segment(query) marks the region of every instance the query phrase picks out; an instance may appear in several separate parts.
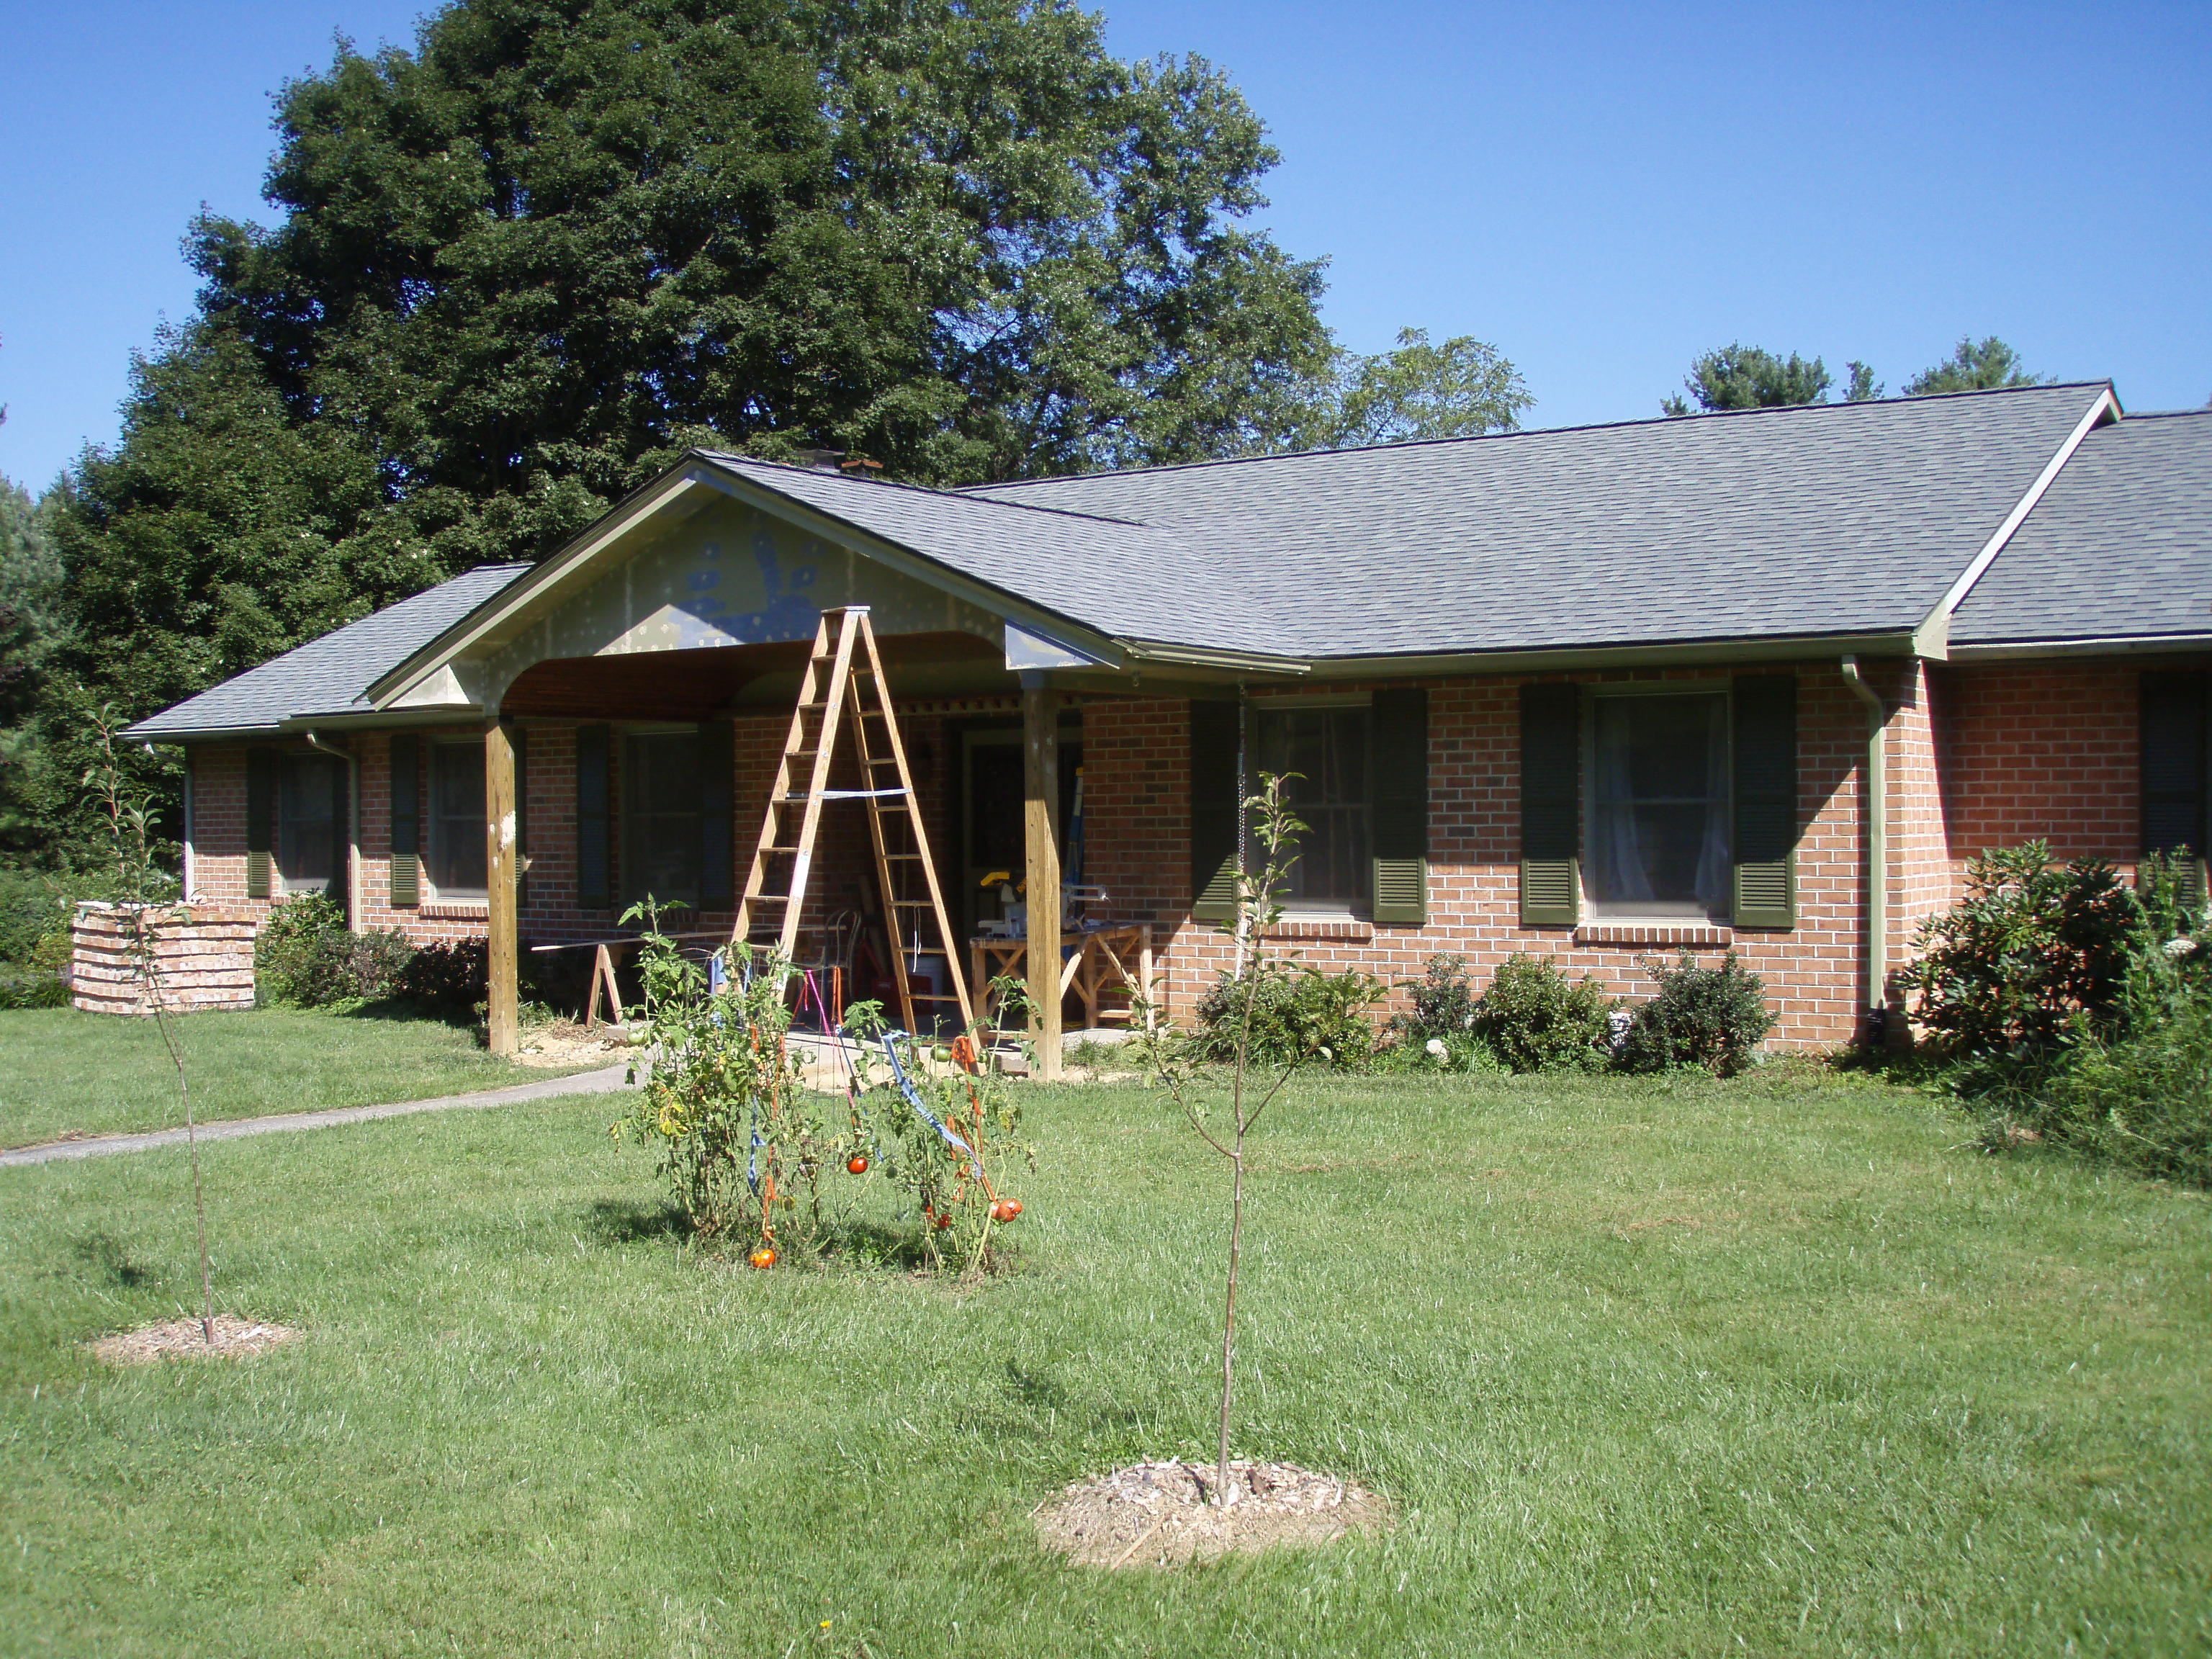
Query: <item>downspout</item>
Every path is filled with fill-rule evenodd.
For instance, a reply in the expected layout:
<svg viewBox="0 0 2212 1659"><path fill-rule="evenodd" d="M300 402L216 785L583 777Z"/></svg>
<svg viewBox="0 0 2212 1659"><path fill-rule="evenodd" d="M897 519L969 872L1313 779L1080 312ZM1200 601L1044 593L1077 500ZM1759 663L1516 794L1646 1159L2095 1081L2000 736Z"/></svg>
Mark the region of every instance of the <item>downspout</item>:
<svg viewBox="0 0 2212 1659"><path fill-rule="evenodd" d="M341 749L322 741L312 729L304 734L312 748L339 758L348 769L348 825L346 923L349 932L358 933L361 879L360 829L361 817L359 758L350 747Z"/></svg>
<svg viewBox="0 0 2212 1659"><path fill-rule="evenodd" d="M1869 726L1864 765L1869 799L1866 836L1868 861L1865 1002L1869 1017L1869 1041L1878 1047L1885 1041L1887 1008L1886 708L1880 696L1862 677L1856 656L1842 657L1840 671L1867 708Z"/></svg>

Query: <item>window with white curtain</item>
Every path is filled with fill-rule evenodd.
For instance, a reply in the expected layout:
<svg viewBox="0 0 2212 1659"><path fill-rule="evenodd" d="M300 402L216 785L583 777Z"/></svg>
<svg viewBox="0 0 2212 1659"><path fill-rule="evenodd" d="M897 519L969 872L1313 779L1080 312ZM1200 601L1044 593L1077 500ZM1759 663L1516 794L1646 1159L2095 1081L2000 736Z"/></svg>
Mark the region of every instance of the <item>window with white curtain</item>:
<svg viewBox="0 0 2212 1659"><path fill-rule="evenodd" d="M1729 710L1727 696L1696 694L1591 696L1589 811L1585 886L1595 915L1616 917L1724 918L1729 911L1731 875Z"/></svg>
<svg viewBox="0 0 2212 1659"><path fill-rule="evenodd" d="M1370 709L1365 704L1276 708L1256 705L1253 720L1255 754L1253 772L1287 775L1285 798L1306 830L1297 837L1296 861L1289 868L1283 899L1286 908L1340 913L1367 903L1370 877L1368 754Z"/></svg>

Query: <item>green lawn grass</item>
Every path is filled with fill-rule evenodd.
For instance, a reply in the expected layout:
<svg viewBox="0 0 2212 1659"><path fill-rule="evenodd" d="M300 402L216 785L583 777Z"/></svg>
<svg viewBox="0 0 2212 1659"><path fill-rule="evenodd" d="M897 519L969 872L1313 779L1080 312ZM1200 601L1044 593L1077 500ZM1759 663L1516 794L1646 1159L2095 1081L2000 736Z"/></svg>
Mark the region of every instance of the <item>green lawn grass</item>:
<svg viewBox="0 0 2212 1659"><path fill-rule="evenodd" d="M1169 1573L1076 1570L1038 1552L1029 1514L1067 1480L1148 1455L1210 1451L1224 1218L1219 1165L1136 1090L1036 1089L1027 1098L1042 1167L1024 1181L1018 1270L983 1287L952 1288L864 1266L757 1273L697 1261L668 1230L641 1155L608 1146L609 1102L572 1098L211 1146L204 1152L219 1304L307 1334L261 1358L108 1372L78 1344L188 1307L197 1296L187 1171L181 1151L0 1172L0 1477L6 1484L3 1651L106 1654L587 1653L685 1655L2203 1653L2212 1635L2212 1203L2033 1153L1992 1160L1940 1106L1877 1085L1780 1069L1729 1084L1405 1079L1303 1084L1255 1134L1237 1449L1355 1475L1385 1490L1401 1516L1391 1536Z"/></svg>
<svg viewBox="0 0 2212 1659"><path fill-rule="evenodd" d="M270 1009L195 1014L175 1022L186 1054L196 1118L203 1121L431 1097L496 1087L560 1074L514 1065L483 1052L471 1032L437 1021ZM173 1067L152 1022L69 1010L0 1012L0 1147L34 1144L74 1131L89 1133L137 1132L182 1126Z"/></svg>

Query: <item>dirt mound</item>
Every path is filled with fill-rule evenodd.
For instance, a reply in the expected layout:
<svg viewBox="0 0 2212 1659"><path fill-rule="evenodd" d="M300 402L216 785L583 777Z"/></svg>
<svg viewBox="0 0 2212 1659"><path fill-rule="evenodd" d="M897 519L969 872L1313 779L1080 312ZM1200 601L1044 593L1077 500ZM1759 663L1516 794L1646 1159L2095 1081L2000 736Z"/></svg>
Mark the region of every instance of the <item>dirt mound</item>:
<svg viewBox="0 0 2212 1659"><path fill-rule="evenodd" d="M181 1319L99 1339L86 1345L96 1358L116 1366L144 1364L164 1358L237 1358L263 1352L300 1334L295 1328L246 1321L229 1315L220 1315L213 1322L215 1346L208 1346L199 1319Z"/></svg>
<svg viewBox="0 0 2212 1659"><path fill-rule="evenodd" d="M630 1056L634 1048L624 1028L603 1024L589 1028L566 1019L523 1030L514 1060L518 1065L544 1068L605 1066Z"/></svg>
<svg viewBox="0 0 2212 1659"><path fill-rule="evenodd" d="M1256 1553L1273 1546L1325 1545L1356 1530L1378 1529L1388 1524L1388 1504L1380 1495L1345 1480L1282 1463L1231 1463L1229 1503L1218 1506L1211 1502L1214 1468L1171 1460L1133 1465L1092 1480L1075 1484L1036 1514L1040 1538L1046 1547L1065 1553L1077 1564L1110 1568L1167 1566L1237 1553Z"/></svg>

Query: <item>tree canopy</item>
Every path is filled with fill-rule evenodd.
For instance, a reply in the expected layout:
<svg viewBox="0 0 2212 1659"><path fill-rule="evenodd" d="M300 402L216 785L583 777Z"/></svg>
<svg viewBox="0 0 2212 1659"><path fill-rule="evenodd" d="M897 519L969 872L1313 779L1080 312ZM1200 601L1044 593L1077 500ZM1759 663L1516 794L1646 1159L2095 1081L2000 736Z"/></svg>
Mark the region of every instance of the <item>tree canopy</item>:
<svg viewBox="0 0 2212 1659"><path fill-rule="evenodd" d="M943 484L1509 428L1530 399L1513 367L1478 340L1409 334L1373 358L1339 351L1317 315L1322 262L1292 258L1248 222L1275 156L1260 120L1220 70L1196 58L1125 64L1105 50L1101 21L1064 0L456 0L422 22L414 48L363 54L342 41L330 65L279 93L266 227L204 213L185 244L203 283L196 312L136 365L119 443L83 456L54 523L70 619L42 696L40 764L13 769L0 789L54 823L68 817L87 713L111 699L126 716L149 712L476 562L543 556L696 443L783 459L822 447L868 458L895 478ZM143 781L162 787L167 762L131 756Z"/></svg>
<svg viewBox="0 0 2212 1659"><path fill-rule="evenodd" d="M1962 337L1949 357L1905 382L1904 393L1913 396L1966 391L2026 386L2039 384L2039 378L2024 368L2015 350L1997 337L1990 336L1975 343L1971 337Z"/></svg>
<svg viewBox="0 0 2212 1659"><path fill-rule="evenodd" d="M1702 410L1713 411L1824 404L1834 379L1820 357L1806 360L1793 352L1785 358L1763 349L1733 343L1698 357L1683 385ZM1849 365L1846 401L1863 401L1882 395L1866 365L1855 362ZM1662 399L1662 412L1673 417L1691 414L1692 405L1679 392Z"/></svg>

